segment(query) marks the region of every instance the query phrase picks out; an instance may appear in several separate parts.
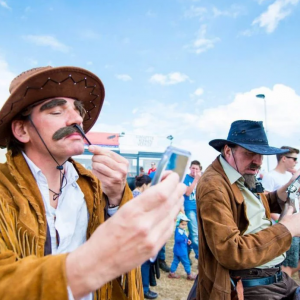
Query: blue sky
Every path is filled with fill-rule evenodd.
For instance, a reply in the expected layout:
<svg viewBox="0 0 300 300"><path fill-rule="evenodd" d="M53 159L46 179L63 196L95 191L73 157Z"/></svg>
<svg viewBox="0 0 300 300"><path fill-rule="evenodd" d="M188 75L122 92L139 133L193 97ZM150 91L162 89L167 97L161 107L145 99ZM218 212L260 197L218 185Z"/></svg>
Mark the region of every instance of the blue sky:
<svg viewBox="0 0 300 300"><path fill-rule="evenodd" d="M217 153L207 145L209 140L216 138L226 138L231 122L238 119L264 120L264 101L254 96L259 93L265 94L269 143L275 146L289 145L300 147L299 129L300 93L299 81L300 75L300 35L299 0L245 0L241 1L169 0L33 1L0 0L0 105L7 99L10 80L23 71L34 67L49 65L55 66L70 65L86 68L98 75L104 83L106 90L105 104L98 121L93 130L108 132L125 132L128 137L136 134L157 136L164 140L167 135L174 135L174 145L191 150L194 158L199 159L206 168Z"/></svg>

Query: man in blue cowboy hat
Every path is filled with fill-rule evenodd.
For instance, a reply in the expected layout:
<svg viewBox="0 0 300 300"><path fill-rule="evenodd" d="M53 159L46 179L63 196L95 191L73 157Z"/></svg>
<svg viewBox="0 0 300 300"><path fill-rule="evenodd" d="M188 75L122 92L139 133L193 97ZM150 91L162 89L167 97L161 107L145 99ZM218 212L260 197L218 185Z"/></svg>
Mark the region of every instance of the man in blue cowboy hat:
<svg viewBox="0 0 300 300"><path fill-rule="evenodd" d="M7 162L0 165L0 299L41 299L45 300L56 299L66 300L77 299L136 300L143 299L141 276L138 266L150 257L155 255L172 233L171 225L182 204L181 199L186 187L180 183L177 174L168 174L163 181L131 201L132 194L126 182L128 163L124 158L111 151L92 145L87 149L93 154L92 161L93 172L88 171L80 164L72 160L71 156L83 153L85 132L89 131L97 120L104 100L104 88L102 82L95 74L77 67L45 67L28 70L14 79L10 87L11 95L0 110L0 147L7 148Z"/></svg>
<svg viewBox="0 0 300 300"><path fill-rule="evenodd" d="M263 127L262 122L241 120L232 123L227 139L217 139L210 141L210 145L221 153L207 169L201 178L197 188L197 202L199 234L199 273L197 293L197 300L208 299L231 299L232 287L237 285L239 294L244 294L243 299L291 299L297 288L297 284L281 270L280 266L291 243L292 237L300 235L300 214L292 214L293 210L289 209L288 213L277 225L272 225L270 212L281 212L281 206L287 198L286 189L293 179L283 187L274 192L264 195L261 187L256 184L256 177L263 160L263 155L272 155L284 153L288 150L270 147Z"/></svg>

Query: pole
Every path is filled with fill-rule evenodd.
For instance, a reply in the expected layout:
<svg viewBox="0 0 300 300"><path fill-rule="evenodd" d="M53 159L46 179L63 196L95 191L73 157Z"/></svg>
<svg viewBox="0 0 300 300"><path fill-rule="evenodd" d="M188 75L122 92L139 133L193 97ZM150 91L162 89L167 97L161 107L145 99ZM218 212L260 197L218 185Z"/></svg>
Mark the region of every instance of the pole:
<svg viewBox="0 0 300 300"><path fill-rule="evenodd" d="M268 133L267 116L267 112L266 99L264 94L257 94L256 97L262 99L263 99L264 103L264 113L265 129L266 135L268 138ZM269 156L267 156L267 169L269 173Z"/></svg>

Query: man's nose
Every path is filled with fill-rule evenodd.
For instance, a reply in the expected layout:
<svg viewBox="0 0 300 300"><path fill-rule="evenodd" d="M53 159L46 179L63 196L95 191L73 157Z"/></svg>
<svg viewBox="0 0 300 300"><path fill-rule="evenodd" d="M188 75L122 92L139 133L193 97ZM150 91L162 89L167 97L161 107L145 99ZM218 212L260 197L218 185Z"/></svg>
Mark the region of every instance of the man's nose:
<svg viewBox="0 0 300 300"><path fill-rule="evenodd" d="M83 119L82 117L77 110L71 110L69 113L67 124L68 126L71 125L76 124L81 125L83 123Z"/></svg>
<svg viewBox="0 0 300 300"><path fill-rule="evenodd" d="M257 155L254 155L253 159L253 163L258 164L256 165L261 165L263 161L263 155L259 154L255 154Z"/></svg>

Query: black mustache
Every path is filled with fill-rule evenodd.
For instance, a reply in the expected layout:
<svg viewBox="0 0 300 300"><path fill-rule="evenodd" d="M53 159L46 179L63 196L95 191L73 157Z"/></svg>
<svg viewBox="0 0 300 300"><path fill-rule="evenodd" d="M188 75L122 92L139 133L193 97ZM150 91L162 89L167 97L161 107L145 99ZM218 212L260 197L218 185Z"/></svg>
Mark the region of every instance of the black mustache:
<svg viewBox="0 0 300 300"><path fill-rule="evenodd" d="M76 132L81 134L77 128L72 125L73 126L69 126L62 128L61 128L54 133L52 139L56 141L61 139Z"/></svg>
<svg viewBox="0 0 300 300"><path fill-rule="evenodd" d="M249 165L249 169L253 169L260 170L261 168L262 167L254 163L252 163Z"/></svg>

